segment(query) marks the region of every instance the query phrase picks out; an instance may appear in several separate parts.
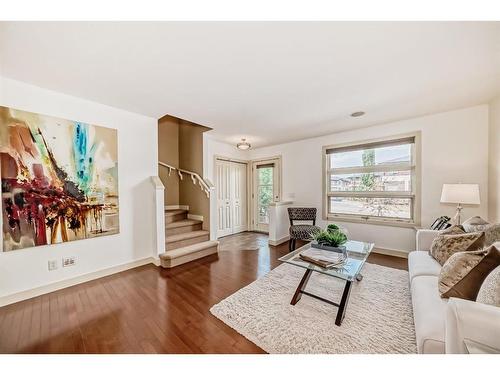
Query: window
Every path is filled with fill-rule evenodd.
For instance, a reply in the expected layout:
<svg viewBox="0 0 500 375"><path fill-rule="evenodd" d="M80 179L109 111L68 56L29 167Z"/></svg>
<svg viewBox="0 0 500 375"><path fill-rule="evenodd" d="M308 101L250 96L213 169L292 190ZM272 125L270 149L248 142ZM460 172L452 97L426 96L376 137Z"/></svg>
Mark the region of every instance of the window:
<svg viewBox="0 0 500 375"><path fill-rule="evenodd" d="M273 200L273 173L274 163L266 164L257 165L257 190L258 222L260 224L269 224L269 205Z"/></svg>
<svg viewBox="0 0 500 375"><path fill-rule="evenodd" d="M418 133L413 135L358 144L324 147L325 171L324 208L327 219L406 225L415 225L419 219L418 174Z"/></svg>

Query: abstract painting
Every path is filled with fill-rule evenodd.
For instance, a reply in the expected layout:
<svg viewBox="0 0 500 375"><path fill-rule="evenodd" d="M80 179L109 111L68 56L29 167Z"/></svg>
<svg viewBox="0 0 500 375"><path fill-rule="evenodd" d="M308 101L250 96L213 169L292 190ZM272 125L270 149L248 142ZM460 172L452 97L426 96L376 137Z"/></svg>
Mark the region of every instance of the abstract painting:
<svg viewBox="0 0 500 375"><path fill-rule="evenodd" d="M2 194L2 216L3 250L7 251L115 234L119 232L118 173L117 148L117 130L80 122L61 119L0 106L0 159Z"/></svg>

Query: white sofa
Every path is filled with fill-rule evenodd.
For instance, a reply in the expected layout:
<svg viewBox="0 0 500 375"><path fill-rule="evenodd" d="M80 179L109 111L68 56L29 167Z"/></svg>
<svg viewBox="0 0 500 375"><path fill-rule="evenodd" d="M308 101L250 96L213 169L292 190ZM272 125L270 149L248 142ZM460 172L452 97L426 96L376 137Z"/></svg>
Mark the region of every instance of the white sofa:
<svg viewBox="0 0 500 375"><path fill-rule="evenodd" d="M500 352L500 308L471 301L456 298L444 299L440 297L438 289L438 277L442 266L429 255L429 251L432 241L440 231L430 230L418 230L416 237L416 251L410 252L408 260L409 274L418 353L458 353L481 352Z"/></svg>

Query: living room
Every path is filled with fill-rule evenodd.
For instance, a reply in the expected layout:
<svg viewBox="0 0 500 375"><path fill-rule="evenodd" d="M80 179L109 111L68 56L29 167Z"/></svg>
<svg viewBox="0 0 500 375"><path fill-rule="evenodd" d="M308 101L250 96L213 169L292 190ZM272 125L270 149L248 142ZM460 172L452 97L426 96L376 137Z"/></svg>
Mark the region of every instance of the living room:
<svg viewBox="0 0 500 375"><path fill-rule="evenodd" d="M2 191L2 249L0 253L0 354L15 367L23 357L28 372L42 366L59 366L65 356L31 356L35 354L128 354L124 356L89 356L88 366L114 363L127 372L144 367L160 371L165 353L181 369L191 366L198 371L228 359L226 371L241 371L241 367L280 368L285 359L296 365L295 372L337 363L341 370L350 368L354 357L364 366L394 371L405 364L447 366L457 357L463 372L497 364L500 340L500 22L493 11L482 7L487 16L455 17L354 17L355 6L342 18L308 17L268 21L269 17L189 18L163 20L104 17L102 22L65 15L28 18L19 13L0 22L0 144ZM156 354L153 361L132 354ZM238 356L267 353L271 356Z"/></svg>

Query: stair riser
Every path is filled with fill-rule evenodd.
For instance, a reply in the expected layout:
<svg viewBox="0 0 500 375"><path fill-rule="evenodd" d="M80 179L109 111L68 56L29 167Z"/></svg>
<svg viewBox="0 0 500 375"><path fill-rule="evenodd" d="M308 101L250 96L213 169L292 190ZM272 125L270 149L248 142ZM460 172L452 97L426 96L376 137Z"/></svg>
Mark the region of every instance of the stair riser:
<svg viewBox="0 0 500 375"><path fill-rule="evenodd" d="M186 220L187 218L187 213L177 213L179 214L171 215L165 215L165 223L167 224L172 223L176 221Z"/></svg>
<svg viewBox="0 0 500 375"><path fill-rule="evenodd" d="M184 256L173 259L166 259L168 260L161 259L161 266L165 268L171 268L188 262L208 256L214 254L218 252L217 245L212 247L208 248L194 253L188 254Z"/></svg>
<svg viewBox="0 0 500 375"><path fill-rule="evenodd" d="M168 243L166 243L166 248L167 250L171 250L187 246L206 241L209 241L209 235L207 234L205 235L186 239L174 242ZM167 237L168 239L168 234Z"/></svg>
<svg viewBox="0 0 500 375"><path fill-rule="evenodd" d="M202 223L197 223L199 224L195 224L181 227L173 228L167 228L166 230L167 236L170 235L180 234L199 230L202 230Z"/></svg>

